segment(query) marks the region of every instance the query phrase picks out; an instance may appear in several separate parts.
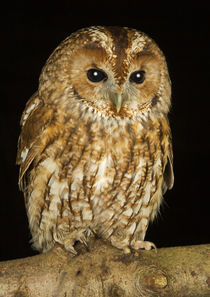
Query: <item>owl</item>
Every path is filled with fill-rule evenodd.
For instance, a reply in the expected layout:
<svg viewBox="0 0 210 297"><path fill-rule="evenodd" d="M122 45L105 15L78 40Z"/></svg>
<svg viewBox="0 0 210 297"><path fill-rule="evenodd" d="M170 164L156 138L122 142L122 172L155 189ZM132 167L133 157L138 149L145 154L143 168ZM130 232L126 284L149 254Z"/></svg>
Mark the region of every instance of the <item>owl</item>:
<svg viewBox="0 0 210 297"><path fill-rule="evenodd" d="M112 27L95 26L79 30L68 37L54 50L42 70L38 89L28 102L21 118L21 131L18 144L17 162L20 166L19 185L24 194L25 204L34 248L41 252L48 252L57 242L67 250L77 255L74 242L79 241L87 245L89 237L96 235L111 243L111 245L128 253L131 248L137 250L142 248L148 250L156 246L152 242L144 241L149 222L153 220L158 211L165 191L172 188L174 179L171 132L167 116L171 105L171 84L164 55L154 41L142 32L124 27Z"/></svg>

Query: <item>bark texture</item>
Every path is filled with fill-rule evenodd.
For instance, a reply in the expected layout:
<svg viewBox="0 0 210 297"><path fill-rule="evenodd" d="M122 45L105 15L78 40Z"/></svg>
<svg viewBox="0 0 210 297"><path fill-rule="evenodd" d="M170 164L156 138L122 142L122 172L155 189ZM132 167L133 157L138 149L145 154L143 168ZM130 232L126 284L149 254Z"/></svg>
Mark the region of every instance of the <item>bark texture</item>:
<svg viewBox="0 0 210 297"><path fill-rule="evenodd" d="M210 296L210 245L189 246L168 248L159 248L156 254L155 250L149 251L141 251L123 255L122 251L112 247L101 240L92 240L90 244L90 253L79 243L76 248L80 255L75 256L64 251L60 246L56 246L53 250L45 254L41 254L33 257L3 262L0 263L0 297L6 296L19 297L36 297L41 296L48 297L81 297L85 296L98 297L110 297L127 296L131 297L144 296L171 296L188 297L193 296L200 297Z"/></svg>

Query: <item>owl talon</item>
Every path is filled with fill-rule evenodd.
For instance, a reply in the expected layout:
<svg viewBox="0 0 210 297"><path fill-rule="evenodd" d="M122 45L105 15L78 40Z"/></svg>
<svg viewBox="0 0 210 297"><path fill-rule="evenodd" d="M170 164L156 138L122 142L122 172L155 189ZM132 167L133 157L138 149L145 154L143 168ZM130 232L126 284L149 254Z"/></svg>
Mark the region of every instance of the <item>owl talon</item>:
<svg viewBox="0 0 210 297"><path fill-rule="evenodd" d="M67 248L65 249L75 255L77 255L78 254L76 250L72 247L73 248L68 248L67 250Z"/></svg>
<svg viewBox="0 0 210 297"><path fill-rule="evenodd" d="M132 248L136 250L140 249L151 250L153 247L157 253L157 249L154 243L147 241L143 241L137 240L139 241L135 241L132 245Z"/></svg>
<svg viewBox="0 0 210 297"><path fill-rule="evenodd" d="M88 252L90 251L89 247L85 239L83 238L82 237L79 241L84 244L85 247Z"/></svg>
<svg viewBox="0 0 210 297"><path fill-rule="evenodd" d="M70 252L75 255L77 255L78 254L76 250L74 248L72 242L71 242L67 239L66 241L65 239L64 246L66 250L66 251Z"/></svg>

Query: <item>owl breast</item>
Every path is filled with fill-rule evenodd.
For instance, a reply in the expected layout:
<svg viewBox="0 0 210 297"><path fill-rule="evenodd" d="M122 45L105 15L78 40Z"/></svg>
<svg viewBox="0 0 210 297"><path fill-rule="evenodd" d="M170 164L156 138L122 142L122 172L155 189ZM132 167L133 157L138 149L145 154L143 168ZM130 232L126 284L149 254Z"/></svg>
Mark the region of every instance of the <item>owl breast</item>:
<svg viewBox="0 0 210 297"><path fill-rule="evenodd" d="M60 125L54 127L53 123L43 132L42 141L45 145L43 152L34 161L34 165L28 176L29 182L26 199L30 228L32 233L35 249L47 251L57 242L63 244L67 249L72 251L74 242L83 238L84 234L88 235L94 233L103 238L110 240L113 245L120 248L131 245L135 234L135 239L143 240L150 218L154 218L160 204L162 197L163 174L167 159L166 151L168 146L168 126L165 119L158 120L154 118L147 119L145 126L134 120L118 118L112 118L109 122L100 115L96 116L94 121L90 120L86 111L85 118L81 117L79 123L76 115L70 119L59 117Z"/></svg>

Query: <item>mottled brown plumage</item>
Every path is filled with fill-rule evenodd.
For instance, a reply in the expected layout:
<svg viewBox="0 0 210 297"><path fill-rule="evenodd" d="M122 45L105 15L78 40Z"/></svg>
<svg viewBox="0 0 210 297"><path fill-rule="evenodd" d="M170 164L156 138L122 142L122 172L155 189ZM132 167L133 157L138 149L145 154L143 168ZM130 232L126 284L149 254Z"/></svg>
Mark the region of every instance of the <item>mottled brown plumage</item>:
<svg viewBox="0 0 210 297"><path fill-rule="evenodd" d="M90 235L95 234L111 242L113 246L128 251L130 246L135 249L144 248L149 249L155 245L144 240L149 221L153 219L158 211L164 192L173 186L172 151L171 134L167 116L170 106L170 81L164 56L153 40L144 34L133 29L114 27L91 27L77 31L61 43L49 58L41 73L38 91L34 94L27 104L21 120L22 129L19 140L17 162L20 166L19 185L24 194L27 213L34 247L40 251L48 251L58 242L75 254L74 243L78 240L85 243Z"/></svg>

